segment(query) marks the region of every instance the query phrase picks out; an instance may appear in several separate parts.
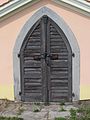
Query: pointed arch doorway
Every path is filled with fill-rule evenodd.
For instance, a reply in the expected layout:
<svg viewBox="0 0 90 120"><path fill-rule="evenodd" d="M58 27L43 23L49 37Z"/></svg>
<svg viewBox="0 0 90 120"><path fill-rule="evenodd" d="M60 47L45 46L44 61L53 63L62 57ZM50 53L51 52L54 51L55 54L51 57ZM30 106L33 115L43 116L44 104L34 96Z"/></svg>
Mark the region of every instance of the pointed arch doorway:
<svg viewBox="0 0 90 120"><path fill-rule="evenodd" d="M59 16L54 12L48 8L47 7L43 7L34 14L26 23L20 33L16 41L13 54L14 56L14 73L15 99L18 100L38 102L59 102L63 100L67 101L78 100L79 100L79 52L79 48L76 40L72 32L67 25L60 16ZM74 95L72 98L72 94Z"/></svg>
<svg viewBox="0 0 90 120"><path fill-rule="evenodd" d="M21 98L23 101L38 102L59 102L63 100L67 101L71 101L72 99L72 69L72 53L71 48L66 37L63 32L54 21L47 16L44 15L35 23L26 36L22 45L20 52L20 56L21 74Z"/></svg>

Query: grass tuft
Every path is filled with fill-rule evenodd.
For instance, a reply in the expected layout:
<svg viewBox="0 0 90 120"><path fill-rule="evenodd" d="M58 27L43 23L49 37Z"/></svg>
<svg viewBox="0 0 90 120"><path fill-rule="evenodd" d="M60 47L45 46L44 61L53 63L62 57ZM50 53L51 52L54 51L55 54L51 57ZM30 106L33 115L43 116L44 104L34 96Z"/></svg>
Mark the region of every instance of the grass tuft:
<svg viewBox="0 0 90 120"><path fill-rule="evenodd" d="M55 118L55 120L65 120L67 119L62 117L59 117Z"/></svg>

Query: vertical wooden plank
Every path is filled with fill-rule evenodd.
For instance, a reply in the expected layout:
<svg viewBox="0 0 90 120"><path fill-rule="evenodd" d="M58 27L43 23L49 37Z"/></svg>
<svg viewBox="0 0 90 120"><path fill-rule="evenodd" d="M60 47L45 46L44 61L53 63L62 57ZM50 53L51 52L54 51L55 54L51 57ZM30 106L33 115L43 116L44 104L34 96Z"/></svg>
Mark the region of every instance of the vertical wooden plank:
<svg viewBox="0 0 90 120"><path fill-rule="evenodd" d="M47 76L46 73L46 64L44 56L45 56L46 50L46 28L45 19L46 18L42 17L41 22L41 32L42 30L41 37L41 56L44 58L41 59L42 73L42 84L43 92L42 90L43 94L42 92L43 96L43 102L46 102L47 91L46 88L47 90L46 85Z"/></svg>
<svg viewBox="0 0 90 120"><path fill-rule="evenodd" d="M48 17L47 26L47 38L46 43L47 41L46 45L47 53L47 57L46 61L47 65L47 82L46 80L47 84L46 82L47 86L47 103L49 103L51 94L50 87L50 67L51 69L50 62L50 19Z"/></svg>

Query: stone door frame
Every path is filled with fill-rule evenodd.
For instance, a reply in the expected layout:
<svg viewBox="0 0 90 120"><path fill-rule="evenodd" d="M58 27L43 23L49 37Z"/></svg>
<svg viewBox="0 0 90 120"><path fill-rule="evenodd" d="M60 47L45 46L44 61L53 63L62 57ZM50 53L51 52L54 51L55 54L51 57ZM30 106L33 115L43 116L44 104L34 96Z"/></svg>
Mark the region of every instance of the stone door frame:
<svg viewBox="0 0 90 120"><path fill-rule="evenodd" d="M72 61L72 93L74 93L73 101L81 99L80 98L80 50L76 39L73 33L69 27L61 17L56 13L50 9L46 7L43 7L40 9L30 17L30 18L25 24L19 34L16 41L13 51L13 66L14 82L14 97L16 101L20 101L21 99L21 97L19 93L21 92L21 88L20 75L20 60L18 56L21 48L21 46L23 42L26 35L32 26L44 15L46 15L52 19L62 30L66 36L68 40L72 50L74 58L73 56Z"/></svg>

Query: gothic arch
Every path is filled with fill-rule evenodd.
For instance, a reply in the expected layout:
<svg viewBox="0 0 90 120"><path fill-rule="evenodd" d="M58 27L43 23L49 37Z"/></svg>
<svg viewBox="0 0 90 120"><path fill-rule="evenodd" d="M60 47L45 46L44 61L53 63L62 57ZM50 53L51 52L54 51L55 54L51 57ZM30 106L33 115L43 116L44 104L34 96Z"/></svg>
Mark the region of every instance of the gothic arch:
<svg viewBox="0 0 90 120"><path fill-rule="evenodd" d="M20 53L21 46L23 42L25 37L32 26L44 15L46 15L52 19L62 30L66 36L68 40L71 47L72 51L75 55L72 60L72 93L76 94L75 95L73 98L73 100L79 100L80 94L80 87L79 89L80 85L80 52L78 44L76 39L73 33L69 27L65 22L60 16L50 9L46 7L42 7L44 8L39 9L36 13L31 16L30 18L25 24L20 32L18 37L17 38L14 48L13 53L13 63L14 79L14 96L16 100L21 100L21 98L19 94L20 90L21 92L20 77L20 62L18 57L19 51Z"/></svg>

